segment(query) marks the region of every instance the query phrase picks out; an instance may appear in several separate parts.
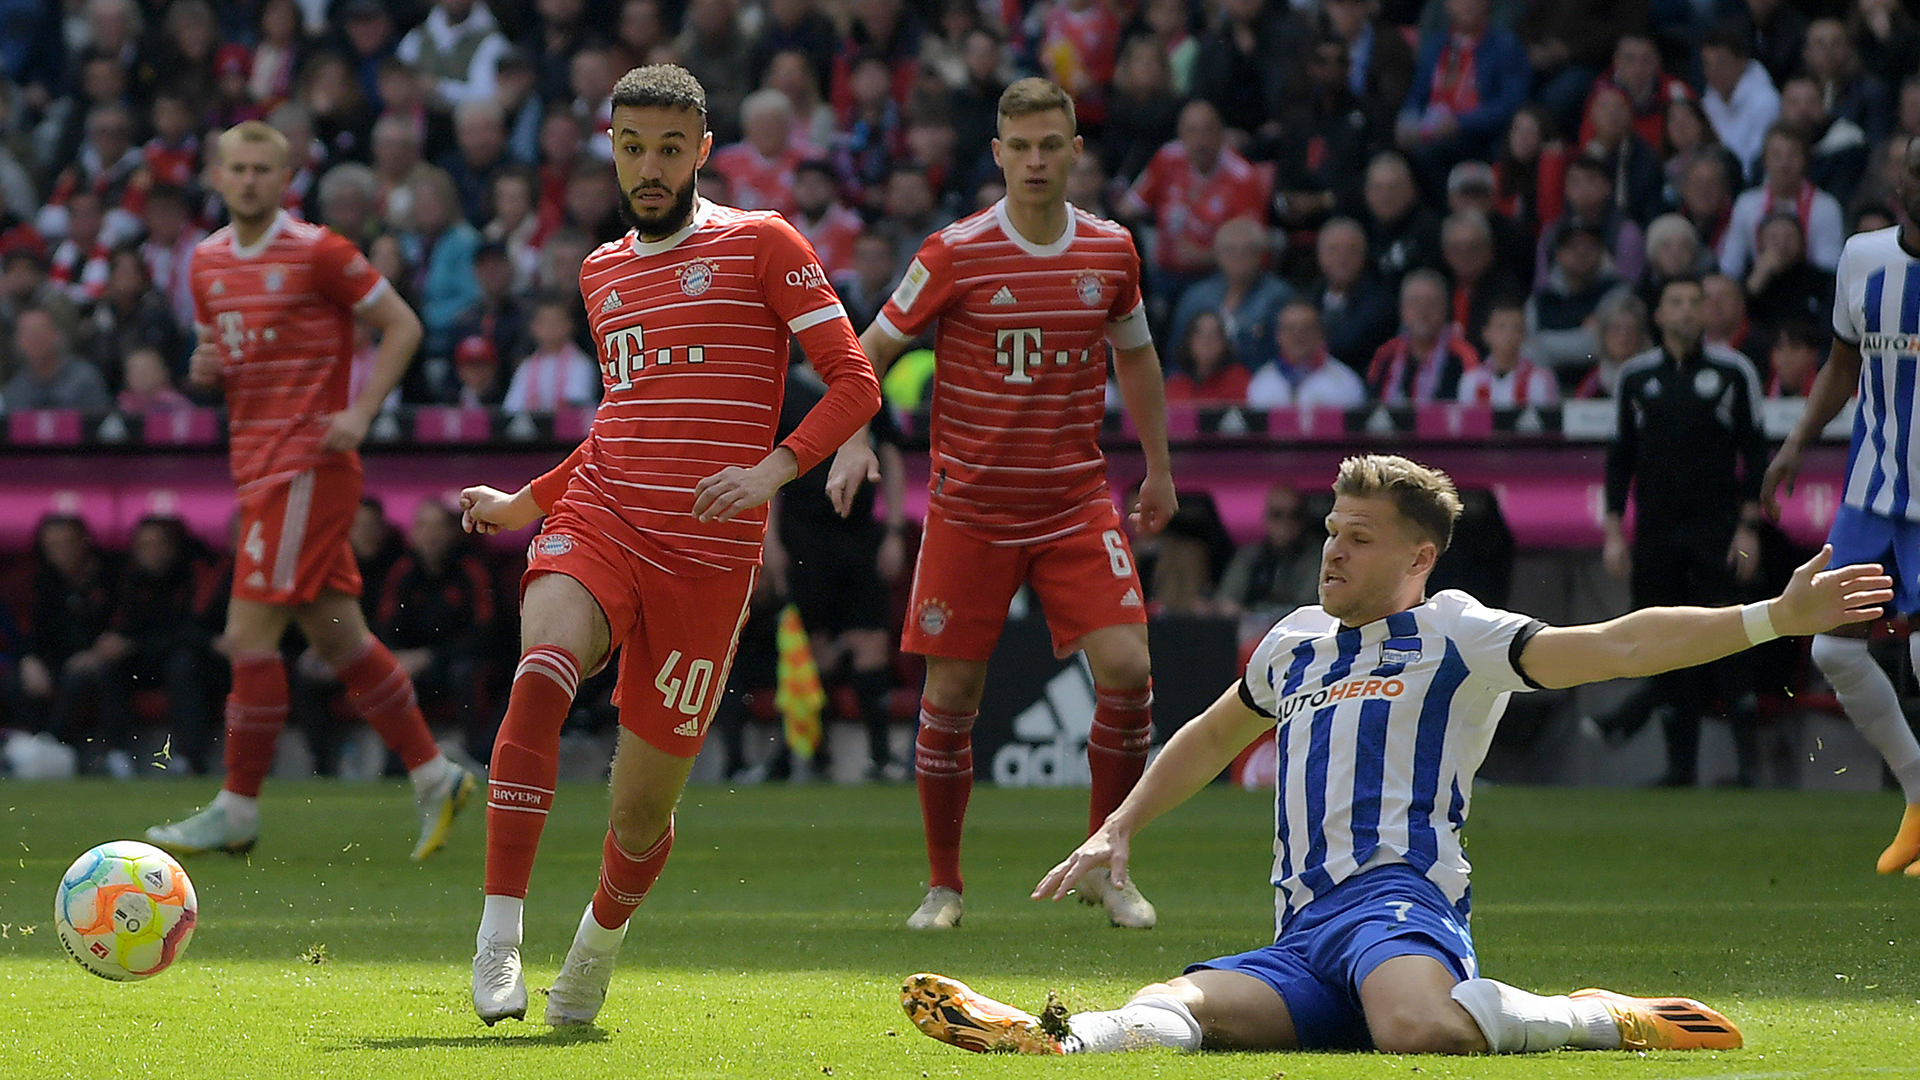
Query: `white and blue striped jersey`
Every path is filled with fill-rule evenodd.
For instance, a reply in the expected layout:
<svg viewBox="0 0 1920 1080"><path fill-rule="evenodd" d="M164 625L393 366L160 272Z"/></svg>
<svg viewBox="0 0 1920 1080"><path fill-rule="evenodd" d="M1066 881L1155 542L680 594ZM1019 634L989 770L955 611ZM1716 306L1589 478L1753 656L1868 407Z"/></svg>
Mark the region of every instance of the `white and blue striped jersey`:
<svg viewBox="0 0 1920 1080"><path fill-rule="evenodd" d="M1543 624L1530 617L1487 607L1463 592L1447 589L1419 606L1357 628L1346 628L1316 605L1297 609L1270 630L1249 661L1239 694L1252 709L1275 718L1278 764L1273 871L1278 929L1311 901L1357 873L1388 864L1406 864L1430 879L1465 918L1470 908L1469 866L1460 844L1473 782L1511 691L1537 688L1518 667L1518 653Z"/></svg>
<svg viewBox="0 0 1920 1080"><path fill-rule="evenodd" d="M1861 355L1858 401L1849 449L1843 504L1889 518L1920 521L1920 499L1915 499L1915 483L1920 480L1920 437L1914 430L1920 414L1920 296L1920 261L1901 249L1898 226L1854 235L1844 245L1836 276L1833 329L1838 338L1857 347Z"/></svg>

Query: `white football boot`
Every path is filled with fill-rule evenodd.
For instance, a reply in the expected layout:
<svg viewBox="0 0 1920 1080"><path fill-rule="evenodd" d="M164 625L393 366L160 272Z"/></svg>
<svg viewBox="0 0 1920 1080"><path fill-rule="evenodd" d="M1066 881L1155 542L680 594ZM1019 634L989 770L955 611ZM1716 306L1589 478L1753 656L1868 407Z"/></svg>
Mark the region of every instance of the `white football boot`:
<svg viewBox="0 0 1920 1080"><path fill-rule="evenodd" d="M420 823L420 837L411 857L415 861L422 861L436 852L447 843L455 816L471 799L478 787L478 780L473 774L456 764L449 762L442 783L416 796L416 809Z"/></svg>
<svg viewBox="0 0 1920 1080"><path fill-rule="evenodd" d="M476 1013L489 1027L504 1018L524 1019L527 1003L527 991L522 972L519 945L495 938L485 938L480 941L473 963L472 994Z"/></svg>
<svg viewBox="0 0 1920 1080"><path fill-rule="evenodd" d="M933 886L928 892L920 905L907 921L907 926L912 929L954 928L960 925L963 912L963 902L959 892L945 886Z"/></svg>
<svg viewBox="0 0 1920 1080"><path fill-rule="evenodd" d="M595 1020L605 1001L620 947L617 941L611 949L602 950L591 947L584 942L585 920L594 919L590 904L582 925L549 992L545 1016L546 1024L557 1027L591 1024ZM623 940L627 928L623 923L618 932Z"/></svg>
<svg viewBox="0 0 1920 1080"><path fill-rule="evenodd" d="M255 846L258 836L257 821L253 829L247 830L236 824L226 810L218 806L210 805L197 813L178 822L151 827L145 833L147 841L180 857L221 850L231 854L245 854Z"/></svg>
<svg viewBox="0 0 1920 1080"><path fill-rule="evenodd" d="M1090 871L1081 879L1075 891L1084 904L1104 906L1112 925L1117 927L1147 929L1154 927L1157 921L1157 913L1152 904L1146 900L1130 876L1124 888L1113 885L1108 867L1103 866Z"/></svg>

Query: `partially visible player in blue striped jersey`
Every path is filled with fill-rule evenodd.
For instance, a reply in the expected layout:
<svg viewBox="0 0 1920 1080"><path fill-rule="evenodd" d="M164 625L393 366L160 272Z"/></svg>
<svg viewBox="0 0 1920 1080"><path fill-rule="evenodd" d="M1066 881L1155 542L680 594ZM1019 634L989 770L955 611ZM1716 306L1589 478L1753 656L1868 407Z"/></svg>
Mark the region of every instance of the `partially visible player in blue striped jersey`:
<svg viewBox="0 0 1920 1080"><path fill-rule="evenodd" d="M1800 419L1771 462L1762 482L1762 506L1778 518L1777 491L1793 489L1803 447L1815 440L1857 390L1860 399L1853 423L1843 495L1827 537L1837 564L1873 561L1888 565L1897 588L1891 611L1908 616L1920 612L1920 423L1920 234L1913 222L1920 219L1920 140L1911 140L1895 191L1910 223L1859 234L1846 240L1837 271L1830 356L1815 380ZM1811 655L1853 723L1882 756L1904 792L1906 807L1897 835L1876 862L1879 873L1920 877L1920 749L1889 677L1869 653L1864 625L1815 637ZM1907 642L1916 670L1920 670L1920 633Z"/></svg>
<svg viewBox="0 0 1920 1080"><path fill-rule="evenodd" d="M1780 597L1741 608L1651 607L1600 624L1560 627L1485 606L1458 590L1426 596L1427 577L1450 540L1461 502L1446 475L1399 457L1365 456L1342 462L1322 558L1318 606L1302 607L1277 624L1258 647L1242 680L1179 731L1101 828L1039 882L1034 896L1059 899L1096 867L1124 881L1132 834L1209 783L1248 743L1273 728L1280 757L1273 867L1278 930L1271 946L1191 965L1182 976L1144 987L1120 1010L1037 1018L936 974L914 975L903 988L903 1006L923 1033L966 1049L1069 1053L1170 1046L1185 1049L1372 1049L1400 1053L1500 1053L1557 1049L1731 1049L1743 1041L1732 1021L1687 998L1638 998L1592 988L1564 996L1538 996L1479 975L1468 926L1469 868L1460 844L1473 780L1510 693L1652 674L1711 661L1780 635L1804 635L1878 618L1892 583L1870 564L1827 572L1827 550L1799 568Z"/></svg>

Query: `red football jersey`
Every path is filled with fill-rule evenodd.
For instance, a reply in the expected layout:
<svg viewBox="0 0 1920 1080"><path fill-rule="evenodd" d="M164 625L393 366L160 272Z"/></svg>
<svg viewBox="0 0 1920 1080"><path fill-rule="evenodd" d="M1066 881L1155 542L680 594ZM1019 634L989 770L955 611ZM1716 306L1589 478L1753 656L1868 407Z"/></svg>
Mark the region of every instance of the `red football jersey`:
<svg viewBox="0 0 1920 1080"><path fill-rule="evenodd" d="M1266 222L1267 184L1257 169L1231 148L1223 149L1213 171L1203 176L1196 172L1183 145L1175 140L1156 152L1128 195L1153 211L1161 237L1159 265L1168 270L1183 271L1194 269L1173 263L1175 245L1168 241L1177 236L1200 250L1211 251L1214 233L1227 221L1243 216Z"/></svg>
<svg viewBox="0 0 1920 1080"><path fill-rule="evenodd" d="M593 251L581 268L581 286L606 390L560 500L638 557L673 573L701 575L758 564L766 526L765 505L725 522L701 523L692 517L695 484L728 466L752 467L773 449L788 364L788 336L796 335L828 384L863 379L861 415L817 407L787 441L804 473L866 424L878 402L877 381L810 246L784 219L770 212L739 210L701 201L690 224L669 238L648 243L631 234Z"/></svg>
<svg viewBox="0 0 1920 1080"><path fill-rule="evenodd" d="M791 214L794 170L800 160L799 152L791 148L786 149L780 157L769 159L750 143L742 141L718 149L711 156L710 167L728 180L731 203L745 209L775 210L785 214Z"/></svg>
<svg viewBox="0 0 1920 1080"><path fill-rule="evenodd" d="M1109 496L1098 438L1104 416L1108 342L1123 350L1149 343L1140 287L1140 263L1129 233L1119 225L1069 206L1069 228L1051 245L1035 245L1014 231L1002 201L927 238L874 324L898 340L910 340L939 318L931 415L931 505L951 522L992 543L1028 543L1066 534L1094 517Z"/></svg>
<svg viewBox="0 0 1920 1080"><path fill-rule="evenodd" d="M817 222L810 223L801 215L791 215L790 221L810 242L830 278L852 269L854 242L863 230L863 224L858 214L837 202L830 205Z"/></svg>
<svg viewBox="0 0 1920 1080"><path fill-rule="evenodd" d="M304 222L282 211L252 248L238 247L230 225L217 230L193 249L190 278L197 330L224 350L223 376L230 429L230 467L242 499L283 483L323 460L341 456L319 449L333 414L347 408L354 312L377 300L388 284L351 242L323 226ZM358 455L346 454L357 469Z"/></svg>

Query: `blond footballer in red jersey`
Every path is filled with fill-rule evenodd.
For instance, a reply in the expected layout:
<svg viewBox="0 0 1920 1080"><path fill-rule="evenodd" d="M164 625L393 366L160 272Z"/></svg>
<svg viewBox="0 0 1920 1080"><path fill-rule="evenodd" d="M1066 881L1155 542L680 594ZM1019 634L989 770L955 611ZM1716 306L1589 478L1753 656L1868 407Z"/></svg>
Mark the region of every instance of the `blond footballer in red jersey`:
<svg viewBox="0 0 1920 1080"><path fill-rule="evenodd" d="M673 811L724 687L764 545L767 502L777 490L864 428L880 403L877 380L809 244L777 213L720 207L698 198L694 176L712 147L701 84L679 66L659 65L629 71L614 87L611 136L615 167L634 232L593 252L580 278L606 389L588 438L565 463L512 495L482 486L461 496L471 530L519 529L546 515L523 579L521 658L490 768L486 883L472 982L474 1009L485 1022L524 1017L527 997L519 956L527 882L556 780L559 735L581 677L622 647L616 701L622 722L611 775L611 811L598 884L546 1004L549 1025L587 1024L598 1015L629 918L656 880L671 850ZM790 335L798 339L830 388L795 431L775 447Z"/></svg>
<svg viewBox="0 0 1920 1080"><path fill-rule="evenodd" d="M1148 466L1133 524L1150 532L1160 530L1176 509L1167 448L1162 375L1141 306L1139 260L1127 231L1065 202L1066 177L1082 149L1070 98L1054 83L1032 77L1010 85L1000 100L995 154L1009 193L1000 203L929 237L861 343L882 370L923 329L939 319L932 415L931 496L902 645L928 662L914 757L930 867L930 890L907 924L915 928L952 927L961 920L960 839L972 778L971 730L982 698L988 661L1015 591L1024 581L1040 597L1058 653L1086 650L1098 693L1087 753L1091 777L1089 833L1125 798L1144 767L1151 734L1151 682L1144 606L1129 544L1106 483L1104 459L1098 447L1109 345L1123 397L1138 429ZM1083 899L1103 904L1115 925L1150 927L1156 913L1133 885L1099 872L1084 883ZM863 431L838 455L827 489L844 511L859 480L875 472Z"/></svg>
<svg viewBox="0 0 1920 1080"><path fill-rule="evenodd" d="M229 418L230 463L237 489L239 542L223 643L232 666L232 689L226 705L225 781L211 805L185 820L148 829L148 840L177 853L246 852L258 839L258 794L288 712L288 684L278 647L289 622L298 622L315 651L340 679L350 702L408 766L422 827L413 857L422 860L445 844L454 815L477 788L477 779L442 756L418 708L409 674L369 631L357 599L362 583L346 536L361 498L362 474L356 451L381 403L401 377L422 335L418 317L348 241L326 228L300 221L280 208L291 177L287 141L277 130L257 121L236 125L218 138L216 179L232 221L195 247L189 275L200 342L190 361L190 378L201 386L223 386ZM356 399L347 400L355 317L381 332L375 371Z"/></svg>

